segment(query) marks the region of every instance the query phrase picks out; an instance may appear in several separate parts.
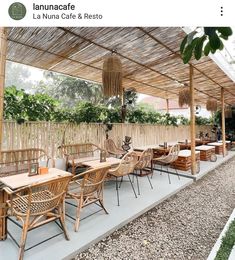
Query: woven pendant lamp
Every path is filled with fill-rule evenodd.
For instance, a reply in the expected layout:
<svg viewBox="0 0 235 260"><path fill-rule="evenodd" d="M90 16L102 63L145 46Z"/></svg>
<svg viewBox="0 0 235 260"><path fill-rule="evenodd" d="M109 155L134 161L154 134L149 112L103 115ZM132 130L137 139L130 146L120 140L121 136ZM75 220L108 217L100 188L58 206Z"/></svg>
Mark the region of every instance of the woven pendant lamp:
<svg viewBox="0 0 235 260"><path fill-rule="evenodd" d="M107 97L120 96L120 98L123 94L122 81L122 65L119 57L114 53L110 55L105 57L103 65L102 77L103 87L104 96Z"/></svg>
<svg viewBox="0 0 235 260"><path fill-rule="evenodd" d="M183 107L185 105L190 105L191 103L191 98L190 91L189 87L183 87L179 92L179 96L178 103L180 107Z"/></svg>
<svg viewBox="0 0 235 260"><path fill-rule="evenodd" d="M225 107L225 118L232 118L232 108L230 106L226 106L228 107Z"/></svg>
<svg viewBox="0 0 235 260"><path fill-rule="evenodd" d="M217 101L212 99L208 99L206 105L206 109L209 111L213 112L217 111Z"/></svg>

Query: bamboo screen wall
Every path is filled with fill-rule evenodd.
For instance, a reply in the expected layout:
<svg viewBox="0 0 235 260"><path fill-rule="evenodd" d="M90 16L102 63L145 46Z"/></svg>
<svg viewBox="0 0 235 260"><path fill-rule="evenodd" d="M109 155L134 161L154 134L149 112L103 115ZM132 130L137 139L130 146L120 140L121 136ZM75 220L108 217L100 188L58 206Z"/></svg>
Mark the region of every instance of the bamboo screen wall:
<svg viewBox="0 0 235 260"><path fill-rule="evenodd" d="M72 143L91 142L103 146L105 135L104 126L101 124L82 124L78 125L62 123L42 122L30 122L19 125L15 122L4 122L3 135L3 150L26 148L43 148L51 156L55 157L59 156L57 149L62 143L63 136L65 130L65 144ZM132 147L142 146L152 144L157 144L159 143L189 139L190 137L190 126L180 126L178 127L146 124L114 124L113 128L109 135L119 146L122 145L122 140L124 140L125 135L132 137ZM197 134L201 131L211 133L211 126L199 126L195 129Z"/></svg>

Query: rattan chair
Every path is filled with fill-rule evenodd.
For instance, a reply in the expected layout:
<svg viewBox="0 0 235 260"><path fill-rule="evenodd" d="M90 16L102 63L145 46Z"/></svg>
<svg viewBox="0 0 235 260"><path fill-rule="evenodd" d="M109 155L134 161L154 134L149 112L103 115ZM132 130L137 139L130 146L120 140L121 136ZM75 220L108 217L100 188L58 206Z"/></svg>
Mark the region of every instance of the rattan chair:
<svg viewBox="0 0 235 260"><path fill-rule="evenodd" d="M149 173L153 174L152 173L152 166L153 152L151 148L144 150L139 157L138 161L135 167L136 177L138 190L138 194L140 195L140 191L138 177L138 173L139 171L141 177L143 171L149 172L146 175L149 182L151 188L153 189L153 187L151 181L149 177Z"/></svg>
<svg viewBox="0 0 235 260"><path fill-rule="evenodd" d="M132 182L129 175L134 173L134 171L138 158L137 154L134 152L129 152L123 157L119 165L115 168L109 170L109 175L114 176L116 180L116 186L117 198L118 206L120 205L119 196L119 190L120 186L118 184L118 178L121 178L120 185L122 181L124 176L128 176L128 178L135 196L137 199L137 196Z"/></svg>
<svg viewBox="0 0 235 260"><path fill-rule="evenodd" d="M162 167L163 165L166 166L167 171L168 175L169 183L171 184L170 176L168 166L169 166L178 159L178 155L180 150L180 148L179 144L175 144L177 145L173 145L170 149L168 155L165 155L158 158L153 158L152 163L155 164L160 164L161 168L161 173L162 171ZM179 179L179 175L177 170L174 166L174 168Z"/></svg>
<svg viewBox="0 0 235 260"><path fill-rule="evenodd" d="M114 156L120 158L122 158L127 152L125 150L118 148L112 139L106 139L104 143L104 146L106 150L109 155Z"/></svg>
<svg viewBox="0 0 235 260"><path fill-rule="evenodd" d="M97 168L89 170L79 175L74 176L71 181L68 192L67 191L66 199L72 199L76 201L76 205L73 204L67 201L65 201L71 205L76 207L76 217L75 219L67 214L67 215L75 220L75 224L74 228L77 233L79 227L81 210L85 207L93 203L99 202L100 205L107 215L108 213L104 206L103 199L103 187L104 181L108 172L109 167L103 167L101 168Z"/></svg>
<svg viewBox="0 0 235 260"><path fill-rule="evenodd" d="M69 240L69 238L66 229L65 223L64 200L68 185L71 179L70 175L65 177L59 177L55 179L37 184L32 185L13 191L7 187L4 188L4 191L8 194L9 198L6 203L8 208L8 216L16 217L16 219L22 222L22 233L20 242L19 247L19 260L23 259L24 254L27 235L28 232L36 228L48 223L52 221L59 220L64 234L66 239ZM16 224L19 225L17 221L16 223L13 219L8 218ZM12 238L14 237L8 232Z"/></svg>

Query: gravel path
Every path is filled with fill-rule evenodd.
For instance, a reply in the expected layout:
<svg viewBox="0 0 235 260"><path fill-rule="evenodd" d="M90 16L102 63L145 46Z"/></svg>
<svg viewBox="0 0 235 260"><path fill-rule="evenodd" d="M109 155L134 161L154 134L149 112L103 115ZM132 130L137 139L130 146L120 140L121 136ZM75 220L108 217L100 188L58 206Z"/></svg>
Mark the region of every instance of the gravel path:
<svg viewBox="0 0 235 260"><path fill-rule="evenodd" d="M156 260L189 259L197 260L206 259L210 251L222 230L227 220L235 206L235 158L231 160L210 173L202 179L191 185L122 228L116 231L110 236L91 247L77 256L76 260L94 259L99 260L109 259L142 260L152 259Z"/></svg>

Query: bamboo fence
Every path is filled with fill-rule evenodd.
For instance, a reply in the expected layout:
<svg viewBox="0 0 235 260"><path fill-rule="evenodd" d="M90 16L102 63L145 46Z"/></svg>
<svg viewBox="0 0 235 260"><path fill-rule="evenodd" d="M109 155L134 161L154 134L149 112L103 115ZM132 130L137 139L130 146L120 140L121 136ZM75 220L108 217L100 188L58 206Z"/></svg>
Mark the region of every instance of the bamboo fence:
<svg viewBox="0 0 235 260"><path fill-rule="evenodd" d="M59 156L58 148L62 143L64 137L64 144L91 142L100 146L103 147L105 135L104 125L95 123L87 124L72 124L48 122L29 122L22 124L18 124L12 121L5 121L3 125L3 150L30 148L43 148L50 156L55 157ZM190 139L190 126L180 126L176 127L172 126L155 125L147 124L113 124L113 128L109 133L109 137L113 139L118 146L121 146L125 136L131 136L132 140L132 147L163 143L164 141L168 142L180 140ZM198 135L200 131L211 133L211 126L196 126L196 134Z"/></svg>

